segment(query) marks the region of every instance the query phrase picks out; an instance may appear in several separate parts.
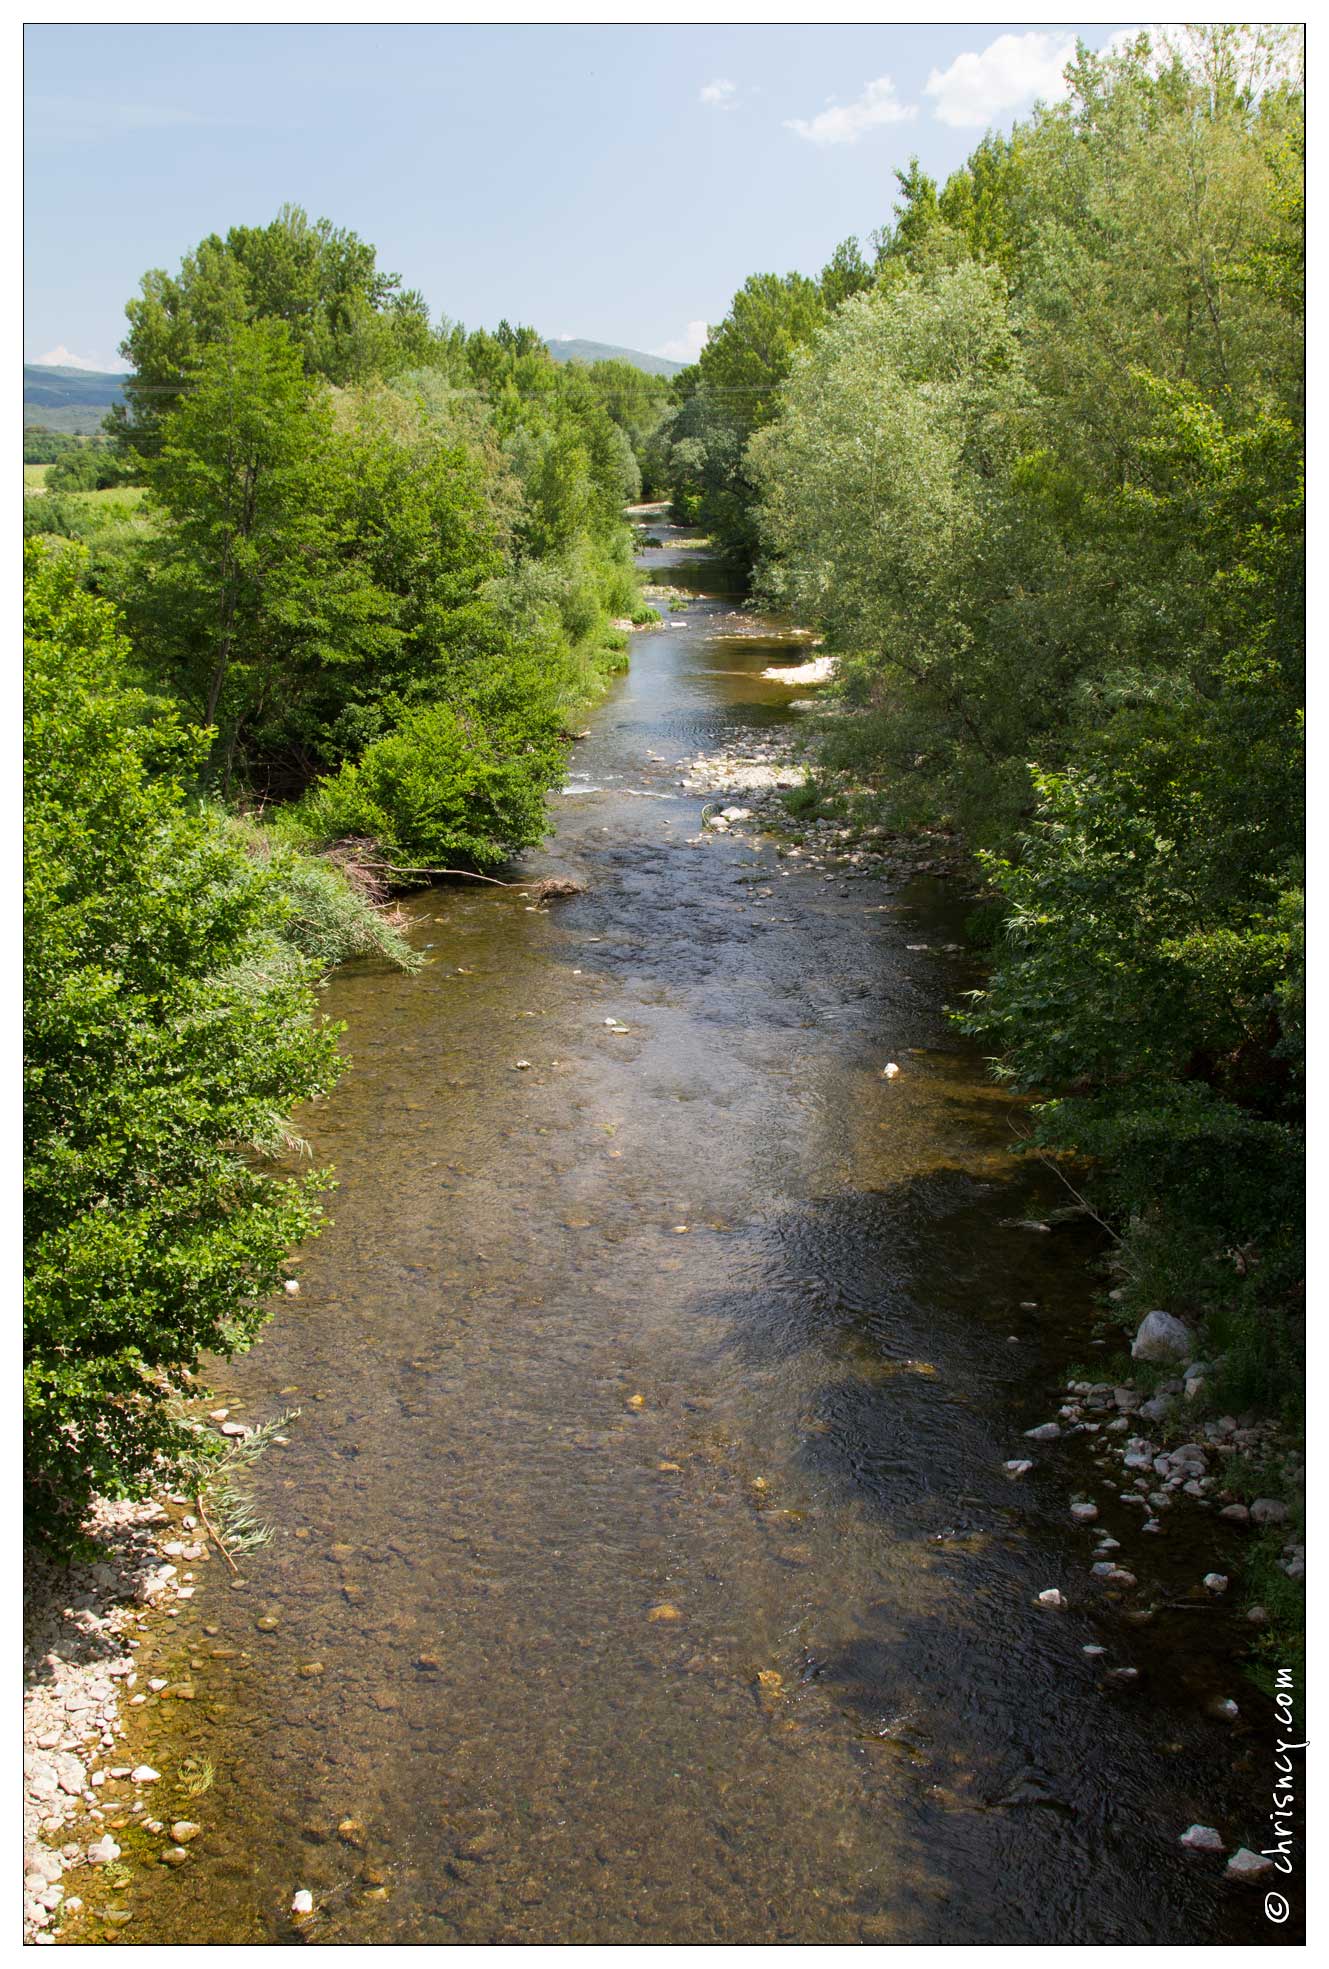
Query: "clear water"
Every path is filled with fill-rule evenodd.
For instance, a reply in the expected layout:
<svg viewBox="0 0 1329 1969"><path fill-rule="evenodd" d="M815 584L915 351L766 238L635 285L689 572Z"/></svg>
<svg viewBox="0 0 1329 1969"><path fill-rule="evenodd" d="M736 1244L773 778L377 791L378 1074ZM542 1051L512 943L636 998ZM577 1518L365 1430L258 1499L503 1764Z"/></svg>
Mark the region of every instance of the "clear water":
<svg viewBox="0 0 1329 1969"><path fill-rule="evenodd" d="M1022 1429L1053 1414L1069 1362L1091 1360L1091 1246L1076 1229L1041 1237L1002 1226L1058 1202L1008 1155L1014 1112L941 1012L970 980L961 960L905 947L956 938L957 909L931 888L786 871L769 843L695 836L702 798L680 791L678 763L744 732L787 726L792 691L758 675L798 647L720 598L687 609L683 626L641 636L551 805L558 834L528 870L576 874L587 893L532 914L521 894L459 884L410 899L414 938L434 959L418 977L349 966L325 994L355 1063L335 1096L302 1119L317 1159L338 1164L335 1224L301 1259L302 1294L218 1384L252 1421L296 1405L301 1414L254 1474L256 1502L277 1533L234 1591L220 1564L146 1654L191 1677L195 1701L149 1705L137 1725L169 1783L186 1754L210 1758L216 1783L199 1798L161 1796L206 1828L178 1872L151 1866L114 1898L135 1913L121 1940L237 1943L292 1939L291 1894L308 1887L318 1908L306 1939L342 1943L1196 1942L1255 1938L1259 1896L1228 1889L1175 1845L1192 1819L1259 1832L1255 1742L1202 1715L1207 1692L1232 1693L1230 1622L1184 1611L1137 1632L1087 1590L1088 1536L1066 1520L1071 1472L1007 1480ZM1139 1695L1109 1698L1080 1646L1095 1637L1146 1671ZM672 537L644 561L703 591L717 574ZM1183 1541L1147 1557L1189 1580L1198 1563ZM1033 1604L1054 1583L1076 1603L1059 1616Z"/></svg>

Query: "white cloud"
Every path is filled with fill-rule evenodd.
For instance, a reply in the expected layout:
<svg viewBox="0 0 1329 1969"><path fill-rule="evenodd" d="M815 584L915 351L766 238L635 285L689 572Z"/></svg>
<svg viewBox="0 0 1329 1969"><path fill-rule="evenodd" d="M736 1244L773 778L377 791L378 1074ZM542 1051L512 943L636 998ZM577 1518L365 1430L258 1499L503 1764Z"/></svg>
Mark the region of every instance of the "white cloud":
<svg viewBox="0 0 1329 1969"><path fill-rule="evenodd" d="M1035 97L1051 103L1066 95L1067 89L1062 71L1075 54L1076 36L1034 30L1019 34L1002 34L981 53L964 52L943 71L933 68L923 92L934 98L935 119L954 127L985 128L1011 110L1033 103Z"/></svg>
<svg viewBox="0 0 1329 1969"><path fill-rule="evenodd" d="M697 360L708 338L709 328L707 322L698 320L687 323L683 336L660 345L651 352L665 358L689 364Z"/></svg>
<svg viewBox="0 0 1329 1969"><path fill-rule="evenodd" d="M854 143L867 131L878 126L911 119L917 114L917 106L900 103L896 97L894 81L888 76L883 76L868 83L860 96L848 105L833 103L811 119L794 118L786 120L785 126L806 140L820 144Z"/></svg>
<svg viewBox="0 0 1329 1969"><path fill-rule="evenodd" d="M98 357L84 357L69 351L63 344L31 360L40 366L64 367L82 370L102 372L114 371L118 365L111 360Z"/></svg>
<svg viewBox="0 0 1329 1969"><path fill-rule="evenodd" d="M734 106L734 99L737 93L737 86L732 80L718 78L700 87L699 100L704 104L714 107L726 109Z"/></svg>

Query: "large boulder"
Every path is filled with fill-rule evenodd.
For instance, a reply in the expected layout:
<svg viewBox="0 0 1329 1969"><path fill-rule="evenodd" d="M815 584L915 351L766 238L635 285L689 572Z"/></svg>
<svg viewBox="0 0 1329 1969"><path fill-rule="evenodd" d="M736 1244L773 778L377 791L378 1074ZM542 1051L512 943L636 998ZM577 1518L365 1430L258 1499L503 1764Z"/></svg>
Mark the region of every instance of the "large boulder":
<svg viewBox="0 0 1329 1969"><path fill-rule="evenodd" d="M1193 1342L1193 1336L1183 1322L1165 1311L1155 1310L1148 1313L1142 1321L1132 1344L1131 1352L1134 1359L1155 1362L1190 1359Z"/></svg>

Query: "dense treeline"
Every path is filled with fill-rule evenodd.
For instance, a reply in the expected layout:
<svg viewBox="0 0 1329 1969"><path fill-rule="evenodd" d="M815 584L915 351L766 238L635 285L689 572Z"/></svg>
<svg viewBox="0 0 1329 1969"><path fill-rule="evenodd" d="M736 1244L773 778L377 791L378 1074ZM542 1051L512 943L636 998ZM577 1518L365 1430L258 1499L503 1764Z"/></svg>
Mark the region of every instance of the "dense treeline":
<svg viewBox="0 0 1329 1969"><path fill-rule="evenodd" d="M290 1180L266 1169L294 1105L333 1084L338 1052L310 992L316 970L364 949L410 964L405 942L340 870L397 874L492 867L546 831L545 793L563 772L568 714L626 660L622 618L645 619L624 512L668 403L666 387L616 364L558 366L532 329L432 327L424 307L357 237L288 207L271 225L205 239L176 273L145 275L122 350L134 369L106 446L58 447L43 490L27 501L27 1414L29 1492L41 1524L69 1526L94 1490L139 1489L186 1442L177 1405L201 1353L244 1345L292 1242L314 1229L324 1176Z"/></svg>
<svg viewBox="0 0 1329 1969"><path fill-rule="evenodd" d="M871 265L847 247L818 280L750 279L688 377L671 430L680 504L755 570L763 594L823 630L851 716L834 721L826 758L871 786L896 822L954 826L979 851L1002 917L990 983L965 1019L1015 1085L1036 1092L1036 1143L1092 1161L1095 1201L1119 1233L1127 1310L1162 1303L1203 1315L1229 1358L1232 1399L1286 1387L1301 1314L1303 702L1303 105L1288 32L1210 29L1073 63L1069 99L983 144L941 190L913 165Z"/></svg>

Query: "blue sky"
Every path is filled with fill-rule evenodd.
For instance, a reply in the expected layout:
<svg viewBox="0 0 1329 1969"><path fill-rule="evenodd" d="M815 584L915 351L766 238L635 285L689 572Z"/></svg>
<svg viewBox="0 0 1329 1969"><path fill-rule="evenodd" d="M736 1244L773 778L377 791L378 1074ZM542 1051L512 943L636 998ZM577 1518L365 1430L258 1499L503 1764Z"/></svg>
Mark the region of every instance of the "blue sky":
<svg viewBox="0 0 1329 1969"><path fill-rule="evenodd" d="M33 26L25 31L26 258L25 355L35 361L62 349L97 366L117 366L124 304L147 267L176 268L183 252L209 231L268 220L286 200L357 231L440 313L474 326L525 320L543 331L688 356L751 271L818 271L840 238L865 234L890 216L896 168L913 152L938 177L960 164L988 124L1002 128L1050 92L1074 34L1101 48L1114 27L966 26L322 26Z"/></svg>

